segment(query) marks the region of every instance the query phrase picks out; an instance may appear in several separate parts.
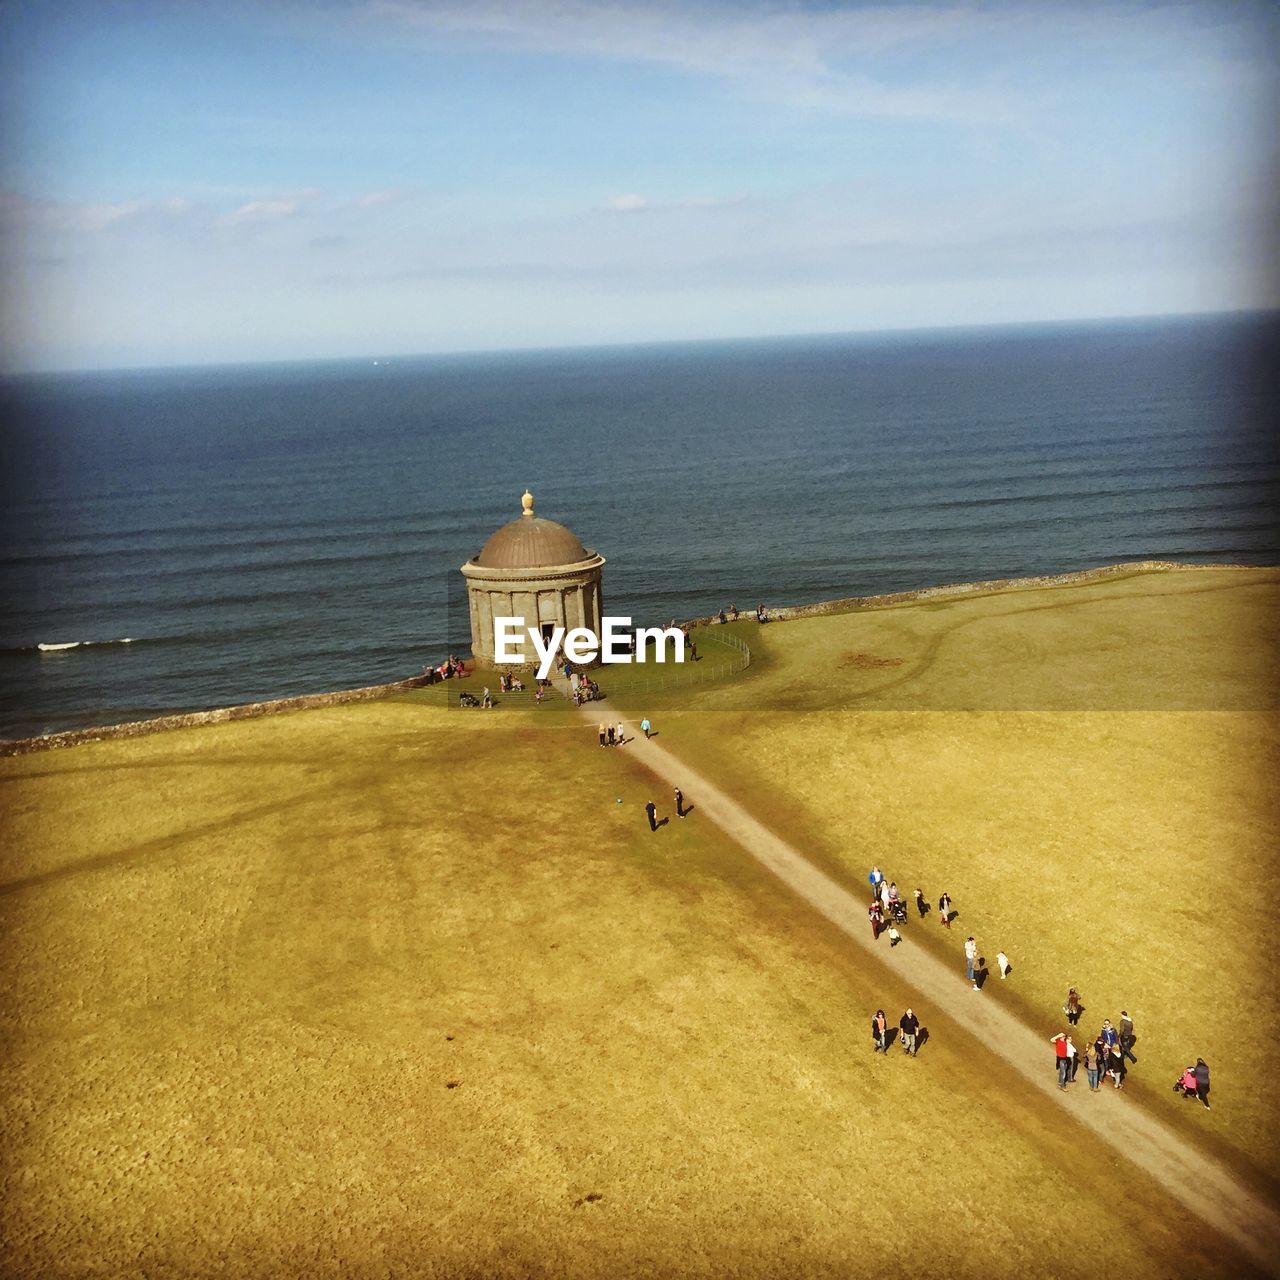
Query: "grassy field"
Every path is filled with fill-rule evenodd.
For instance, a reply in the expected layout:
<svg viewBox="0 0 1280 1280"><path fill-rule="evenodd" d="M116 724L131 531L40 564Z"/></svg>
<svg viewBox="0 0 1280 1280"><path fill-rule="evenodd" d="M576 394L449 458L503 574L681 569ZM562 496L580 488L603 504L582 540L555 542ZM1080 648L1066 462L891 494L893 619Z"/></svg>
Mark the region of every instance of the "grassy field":
<svg viewBox="0 0 1280 1280"><path fill-rule="evenodd" d="M1140 1038L1127 1092L1271 1190L1280 1176L1279 1111L1269 1083L1269 1028L1280 1014L1269 907L1280 889L1274 780L1280 773L1276 670L1280 572L1203 571L1138 575L1084 586L1013 592L807 619L753 629L753 665L742 679L663 703L643 700L668 734L663 741L743 799L755 816L782 832L849 886L863 889L868 866L878 862L908 893L919 884L933 903L946 889L961 914L950 936L932 919L914 932L960 962L963 939L973 932L989 960L1002 947L1013 960L1015 975L989 993L1020 1007L1047 1034L1058 1029L1067 985L1082 991L1089 1033L1127 1007ZM1203 1055L1214 1072L1212 1121L1170 1092L1178 1070Z"/></svg>
<svg viewBox="0 0 1280 1280"><path fill-rule="evenodd" d="M1240 1274L1229 1250L1015 1078L936 1010L918 1009L933 1034L917 1061L872 1055L867 1020L879 1004L895 1018L910 997L694 816L650 836L640 810L650 786L629 749L602 751L564 708L459 713L408 699L227 724L0 761L5 827L3 882L0 1253L5 1275L684 1275L1093 1276L1116 1267L1129 1276ZM977 761L998 737L994 732L965 749ZM797 819L818 824L819 807L796 804ZM745 731L733 748L749 760L755 740Z"/></svg>

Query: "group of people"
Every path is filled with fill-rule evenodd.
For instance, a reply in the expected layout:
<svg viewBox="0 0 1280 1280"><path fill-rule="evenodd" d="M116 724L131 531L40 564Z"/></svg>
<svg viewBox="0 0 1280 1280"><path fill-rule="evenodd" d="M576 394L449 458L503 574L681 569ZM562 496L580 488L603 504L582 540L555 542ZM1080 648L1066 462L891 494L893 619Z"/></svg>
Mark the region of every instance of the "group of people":
<svg viewBox="0 0 1280 1280"><path fill-rule="evenodd" d="M429 686L441 681L456 677L462 677L466 675L465 664L451 653L445 661L435 666L429 665L425 667L423 673Z"/></svg>
<svg viewBox="0 0 1280 1280"><path fill-rule="evenodd" d="M1133 1049L1137 1039L1132 1018L1126 1009L1121 1011L1117 1025L1105 1018L1095 1039L1078 1048L1071 1032L1063 1031L1052 1037L1059 1088L1065 1091L1075 1080L1082 1061L1091 1092L1098 1092L1109 1079L1116 1090L1124 1088L1128 1062L1137 1065ZM899 888L876 864L867 876L873 898L868 910L874 941L886 930L892 947L902 941L897 925L907 923L908 911ZM1186 1068L1174 1086L1174 1091L1189 1099L1198 1100L1209 1110L1209 1070L1203 1058ZM974 935L969 935L964 944L966 980L974 991L981 991L989 970ZM1071 1028L1076 1028L1085 1009L1077 988L1070 986L1062 1010ZM887 1026L883 1010L878 1010L871 1026L877 1051L888 1052ZM949 894L944 892L936 905L940 922L949 928L955 914ZM923 920L931 908L920 887L912 893L919 918ZM1001 949L995 956L1002 980L1013 971L1009 956ZM908 1042L906 1020L911 1013L909 1009L901 1025L904 1047L914 1053L914 1030Z"/></svg>
<svg viewBox="0 0 1280 1280"><path fill-rule="evenodd" d="M1075 1080L1081 1061L1084 1065L1090 1090L1096 1093L1109 1078L1117 1089L1123 1089L1127 1072L1126 1059L1136 1066L1137 1060L1132 1051L1136 1039L1130 1015L1122 1009L1118 1026L1105 1018L1093 1042L1086 1042L1082 1052L1078 1049L1070 1032L1058 1032L1049 1042L1054 1045L1059 1090L1066 1090ZM1075 1026L1084 1010L1076 989L1071 987L1063 1009L1071 1025ZM1208 1089L1206 1068L1205 1094Z"/></svg>
<svg viewBox="0 0 1280 1280"><path fill-rule="evenodd" d="M1127 1010L1121 1011L1117 1026L1105 1018L1095 1039L1078 1050L1071 1032L1060 1032L1052 1037L1059 1088L1065 1091L1075 1080L1082 1060L1091 1092L1098 1092L1108 1079L1116 1090L1124 1088L1128 1063L1138 1064L1132 1049L1137 1040L1132 1019ZM901 941L895 924L906 922L907 914L895 882L887 881L879 867L874 865L868 877L874 896L869 910L874 938L878 938L883 921L888 918L891 947ZM1199 1101L1209 1110L1209 1068L1202 1057L1186 1068L1174 1086L1175 1092ZM966 979L973 991L981 991L988 971L975 936L969 935L964 945ZM1069 987L1062 1010L1072 1028L1077 1026L1085 1009L1077 988ZM949 895L944 892L937 905L941 922L949 928L953 913ZM1013 970L1008 955L1001 949L996 958L1002 980ZM922 920L930 908L919 887L913 892L918 913Z"/></svg>
<svg viewBox="0 0 1280 1280"><path fill-rule="evenodd" d="M603 722L598 725L599 742L602 747L609 746L622 745L627 741L625 727L625 722L620 720L615 725ZM652 731L652 725L647 716L641 719L639 727L646 740L650 738Z"/></svg>
<svg viewBox="0 0 1280 1280"><path fill-rule="evenodd" d="M889 880L877 865L872 867L867 877L871 888L872 899L868 912L874 941L878 939L882 931L888 931L891 945L896 945L902 938L895 926L906 923L908 916L907 905L895 881ZM946 927L950 927L953 912L950 896L944 892L937 903L940 922ZM922 889L918 887L913 890L913 899L919 918L924 919L931 909Z"/></svg>
<svg viewBox="0 0 1280 1280"><path fill-rule="evenodd" d="M570 684L571 698L575 706L581 706L584 702L598 700L602 697L599 686L584 673L578 673L566 664L564 670Z"/></svg>
<svg viewBox="0 0 1280 1280"><path fill-rule="evenodd" d="M730 621L738 621L739 611L736 605L730 605L726 608L721 608L716 616L719 623L723 624ZM758 604L755 610L755 618L758 623L765 623L770 620L768 611L763 604Z"/></svg>
<svg viewBox="0 0 1280 1280"><path fill-rule="evenodd" d="M524 682L517 676L506 672L502 672L499 679L500 691L504 693L522 692L525 688Z"/></svg>

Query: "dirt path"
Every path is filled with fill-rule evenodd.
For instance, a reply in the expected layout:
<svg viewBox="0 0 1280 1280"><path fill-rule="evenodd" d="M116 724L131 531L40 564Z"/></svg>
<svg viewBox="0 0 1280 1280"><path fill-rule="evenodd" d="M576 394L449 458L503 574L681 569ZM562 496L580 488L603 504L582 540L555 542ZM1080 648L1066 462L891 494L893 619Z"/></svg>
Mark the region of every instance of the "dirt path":
<svg viewBox="0 0 1280 1280"><path fill-rule="evenodd" d="M918 1010L937 1009L987 1044L1000 1044L1007 1064L1084 1126L1148 1174L1187 1209L1241 1247L1266 1272L1280 1276L1280 1218L1267 1202L1239 1183L1226 1168L1196 1151L1163 1124L1134 1105L1100 1105L1100 1097L1085 1098L1087 1084L1064 1093L1057 1088L1052 1049L1046 1039L1000 1005L996 990L973 992L965 977L961 953L952 967L914 944L906 932L891 961L894 971L919 993ZM638 734L624 747L670 788L681 786L702 820L710 820L861 947L888 964L887 941L872 942L865 903L812 865L794 848L749 815L738 802L704 778L656 740L647 741ZM597 717L590 703L579 710L594 728Z"/></svg>

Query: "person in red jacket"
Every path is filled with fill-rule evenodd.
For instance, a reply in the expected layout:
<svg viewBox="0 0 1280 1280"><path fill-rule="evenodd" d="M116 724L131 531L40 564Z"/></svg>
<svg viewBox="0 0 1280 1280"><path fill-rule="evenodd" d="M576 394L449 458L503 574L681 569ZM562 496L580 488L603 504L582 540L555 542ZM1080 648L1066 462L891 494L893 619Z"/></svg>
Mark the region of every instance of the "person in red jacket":
<svg viewBox="0 0 1280 1280"><path fill-rule="evenodd" d="M1070 1060L1066 1033L1060 1032L1050 1040L1055 1047L1056 1063L1058 1075L1058 1086L1061 1090L1066 1091L1070 1064Z"/></svg>
<svg viewBox="0 0 1280 1280"><path fill-rule="evenodd" d="M1198 1058L1194 1071L1196 1082L1196 1096L1202 1103L1205 1109L1210 1109L1208 1098L1210 1085L1209 1070L1203 1058Z"/></svg>

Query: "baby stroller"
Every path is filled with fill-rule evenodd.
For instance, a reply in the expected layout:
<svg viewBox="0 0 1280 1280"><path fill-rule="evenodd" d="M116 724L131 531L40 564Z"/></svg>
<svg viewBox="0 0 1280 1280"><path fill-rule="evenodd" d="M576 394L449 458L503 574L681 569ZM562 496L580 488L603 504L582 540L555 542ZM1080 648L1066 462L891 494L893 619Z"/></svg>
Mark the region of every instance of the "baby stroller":
<svg viewBox="0 0 1280 1280"><path fill-rule="evenodd" d="M1173 1087L1174 1092L1185 1097L1196 1098L1198 1088L1194 1066L1188 1066Z"/></svg>
<svg viewBox="0 0 1280 1280"><path fill-rule="evenodd" d="M476 707L480 706L480 699L466 691L459 693L458 705L461 707Z"/></svg>
<svg viewBox="0 0 1280 1280"><path fill-rule="evenodd" d="M905 924L907 921L907 909L906 905L903 901L890 899L889 908L890 922L896 924Z"/></svg>

